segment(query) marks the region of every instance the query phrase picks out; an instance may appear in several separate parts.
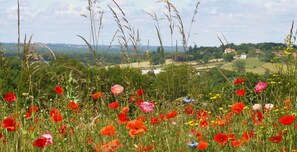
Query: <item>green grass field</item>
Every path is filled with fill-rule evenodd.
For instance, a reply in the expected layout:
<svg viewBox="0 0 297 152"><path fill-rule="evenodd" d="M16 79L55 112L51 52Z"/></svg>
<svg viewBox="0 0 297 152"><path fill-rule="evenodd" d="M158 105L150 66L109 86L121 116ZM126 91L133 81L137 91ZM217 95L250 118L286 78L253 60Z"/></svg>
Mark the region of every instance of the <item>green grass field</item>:
<svg viewBox="0 0 297 152"><path fill-rule="evenodd" d="M273 64L272 63L268 63L260 61L259 60L258 58L250 58L246 59L239 59L242 60L246 63L246 72L251 72L259 74L263 74L267 70L272 72L276 70ZM227 63L222 66L223 69L232 70L233 70L232 63L232 62L228 63Z"/></svg>

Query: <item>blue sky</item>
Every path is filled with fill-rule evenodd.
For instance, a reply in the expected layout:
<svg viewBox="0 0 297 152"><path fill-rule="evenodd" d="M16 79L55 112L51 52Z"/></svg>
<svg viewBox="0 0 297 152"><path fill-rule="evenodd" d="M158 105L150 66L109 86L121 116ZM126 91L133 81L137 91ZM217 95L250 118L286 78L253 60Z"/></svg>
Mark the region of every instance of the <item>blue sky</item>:
<svg viewBox="0 0 297 152"><path fill-rule="evenodd" d="M198 13L196 16L196 21L193 25L190 38L187 43L190 45L196 44L200 46L218 46L220 43L217 37L223 33L229 42L237 44L243 43L272 42L283 42L290 29L292 20L297 21L297 0L199 0L200 2ZM82 14L88 15L87 7L88 0L49 0L45 1L37 0L20 0L21 6L21 37L22 42L25 34L29 35L33 34L33 42L84 44L82 40L76 36L78 34L84 36L88 41L90 38L90 26L89 19L80 15ZM116 0L124 11L132 28L139 29L140 33L141 44L146 45L150 40L150 45L159 45L155 28L156 22L142 11L144 10L151 13L155 12L159 18L165 18L164 13L167 13L164 2L156 3L156 0ZM0 0L0 42L17 42L17 0ZM114 6L111 0L99 0L97 10L104 11L103 22L103 29L100 35L99 44L109 44L117 28L116 23L111 12L107 6L107 4ZM190 23L197 0L171 0L170 2L174 4L180 13L185 27L186 33L189 29ZM171 45L169 26L168 20L160 20L159 22L164 45ZM181 45L181 38L176 26L173 37L173 41ZM118 45L118 39L117 37L113 44ZM174 22L177 26L177 21Z"/></svg>

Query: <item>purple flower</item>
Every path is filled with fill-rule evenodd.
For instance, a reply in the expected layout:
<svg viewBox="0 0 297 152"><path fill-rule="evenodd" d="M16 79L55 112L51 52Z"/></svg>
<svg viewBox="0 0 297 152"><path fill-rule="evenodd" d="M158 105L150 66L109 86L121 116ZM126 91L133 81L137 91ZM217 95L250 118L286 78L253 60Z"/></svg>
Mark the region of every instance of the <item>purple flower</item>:
<svg viewBox="0 0 297 152"><path fill-rule="evenodd" d="M198 146L198 142L192 141L193 142L189 142L186 144L190 147L197 147Z"/></svg>

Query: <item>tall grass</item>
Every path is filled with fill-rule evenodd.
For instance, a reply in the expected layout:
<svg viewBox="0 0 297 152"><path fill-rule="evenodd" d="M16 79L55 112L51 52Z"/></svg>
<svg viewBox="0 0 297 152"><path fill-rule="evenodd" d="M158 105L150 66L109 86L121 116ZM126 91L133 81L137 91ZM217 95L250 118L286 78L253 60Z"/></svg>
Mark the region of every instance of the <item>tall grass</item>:
<svg viewBox="0 0 297 152"><path fill-rule="evenodd" d="M123 57L124 61L124 62L121 63L131 63L136 61L140 62L139 48L140 42L140 37L139 30L132 27L131 26L128 20L126 15L122 9L119 5L115 0L113 0L113 2L117 9L120 13L116 13L115 9L112 6L108 5L109 9L110 9L117 24L118 29L116 30L121 34L119 35L118 36L118 42L121 47L121 53ZM131 57L130 52L130 45L131 43L134 54L136 54L136 58L134 55ZM118 32L114 33L117 34L117 33Z"/></svg>

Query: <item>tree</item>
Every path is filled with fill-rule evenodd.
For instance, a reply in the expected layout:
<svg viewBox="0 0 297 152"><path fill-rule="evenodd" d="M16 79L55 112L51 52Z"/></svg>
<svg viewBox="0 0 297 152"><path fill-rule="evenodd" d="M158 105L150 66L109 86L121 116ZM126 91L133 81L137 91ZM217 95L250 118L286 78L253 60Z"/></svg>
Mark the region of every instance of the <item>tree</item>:
<svg viewBox="0 0 297 152"><path fill-rule="evenodd" d="M259 60L261 61L268 62L272 62L272 61L275 56L275 54L271 51L266 51L259 54Z"/></svg>
<svg viewBox="0 0 297 152"><path fill-rule="evenodd" d="M227 53L223 54L223 57L224 61L231 62L233 59L234 61L234 58L235 54L233 53Z"/></svg>
<svg viewBox="0 0 297 152"><path fill-rule="evenodd" d="M257 53L255 49L252 49L254 50L251 50L248 52L248 56L251 57L256 57L257 55Z"/></svg>
<svg viewBox="0 0 297 152"><path fill-rule="evenodd" d="M4 60L5 55L4 54L5 48L3 47L2 46L0 42L0 61L3 60Z"/></svg>
<svg viewBox="0 0 297 152"><path fill-rule="evenodd" d="M160 47L158 47L157 50L157 52L154 51L152 52L151 61L150 61L152 65L163 64L165 63L165 57L164 50Z"/></svg>
<svg viewBox="0 0 297 152"><path fill-rule="evenodd" d="M208 63L209 59L209 56L208 55L204 55L202 61L203 59L204 63Z"/></svg>
<svg viewBox="0 0 297 152"><path fill-rule="evenodd" d="M193 53L193 49L192 46L189 46L189 53Z"/></svg>

